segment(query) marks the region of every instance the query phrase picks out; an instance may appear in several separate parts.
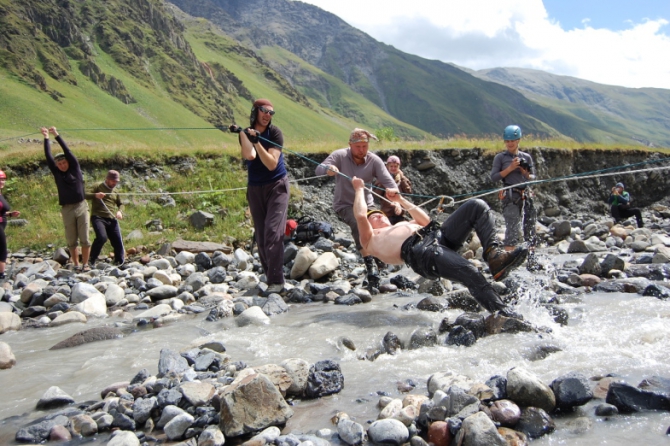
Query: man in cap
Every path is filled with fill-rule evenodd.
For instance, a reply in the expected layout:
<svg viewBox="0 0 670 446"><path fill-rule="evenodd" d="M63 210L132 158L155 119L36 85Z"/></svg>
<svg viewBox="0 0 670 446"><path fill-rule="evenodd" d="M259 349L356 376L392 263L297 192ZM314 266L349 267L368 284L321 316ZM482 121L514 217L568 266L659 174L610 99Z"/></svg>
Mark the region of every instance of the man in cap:
<svg viewBox="0 0 670 446"><path fill-rule="evenodd" d="M334 195L333 208L340 218L350 227L356 246L363 257L366 267L368 288L373 292L378 289L381 281L375 260L360 243L359 230L353 210L355 192L350 179L355 176L370 184L376 179L379 184L386 189L387 197L397 194L398 190L395 182L382 161L377 155L368 152L370 139L378 140L376 136L363 129L355 128L350 134L349 147L336 150L327 157L316 169L316 175L323 175L334 176L336 182ZM368 207L373 207L373 195L365 189L364 198ZM339 172L346 176L338 175Z"/></svg>
<svg viewBox="0 0 670 446"><path fill-rule="evenodd" d="M612 189L608 201L611 206L611 214L617 223L624 219L635 216L638 228L644 227L644 225L640 209L630 207L631 199L630 194L624 190L624 184L619 181Z"/></svg>
<svg viewBox="0 0 670 446"><path fill-rule="evenodd" d="M413 220L392 225L381 211L368 209L364 195L364 182L355 176L351 182L355 192L353 211L358 225L362 247L370 254L389 264L399 265L405 263L417 273L429 279L445 278L463 283L481 306L491 312L499 311L503 315L517 317L503 302L495 290L474 265L457 253L459 249L474 229L482 243L484 255L494 280L502 280L514 268L522 263L528 253L527 249L518 247L509 252L501 248L500 244L495 235L495 221L487 204L479 199L467 201L451 214L441 226L430 220L429 216L420 208L412 204L399 194L391 195L391 200L399 204L410 213Z"/></svg>
<svg viewBox="0 0 670 446"><path fill-rule="evenodd" d="M89 235L89 209L86 201L84 183L82 173L77 159L54 127L47 128L43 127L41 131L44 137L44 148L47 164L54 177L56 183L61 210L61 214L65 230L65 237L73 264L76 269L80 269L78 245L81 244L82 265L88 265L91 246ZM51 152L51 146L49 136L50 132L64 151L54 157Z"/></svg>
<svg viewBox="0 0 670 446"><path fill-rule="evenodd" d="M118 171L114 170L109 170L104 181L95 186L91 192L86 194L86 199L92 199L91 226L92 224L96 236L91 249L90 263L93 265L97 260L105 243L109 240L114 250L114 260L116 264L120 265L125 262L125 251L118 221L122 219L123 215L121 211L122 203L120 196L114 190L120 180L120 175Z"/></svg>

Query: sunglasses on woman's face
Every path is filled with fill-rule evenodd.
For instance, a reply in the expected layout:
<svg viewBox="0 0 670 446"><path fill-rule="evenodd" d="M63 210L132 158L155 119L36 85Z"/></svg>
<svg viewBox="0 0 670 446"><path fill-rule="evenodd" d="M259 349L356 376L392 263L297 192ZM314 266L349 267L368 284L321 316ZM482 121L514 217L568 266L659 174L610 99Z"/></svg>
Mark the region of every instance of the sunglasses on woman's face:
<svg viewBox="0 0 670 446"><path fill-rule="evenodd" d="M274 110L270 110L262 106L260 108L259 106L259 111L269 114L271 116L272 116L276 113L275 112Z"/></svg>

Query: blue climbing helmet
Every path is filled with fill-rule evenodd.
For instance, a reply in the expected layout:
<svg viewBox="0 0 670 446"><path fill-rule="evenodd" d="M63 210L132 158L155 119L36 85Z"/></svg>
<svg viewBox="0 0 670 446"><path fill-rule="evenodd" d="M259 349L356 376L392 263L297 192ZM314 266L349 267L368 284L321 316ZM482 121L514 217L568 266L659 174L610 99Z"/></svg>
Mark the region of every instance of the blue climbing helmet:
<svg viewBox="0 0 670 446"><path fill-rule="evenodd" d="M521 138L522 136L522 132L520 127L516 125L509 125L504 129L503 136L504 140L509 141L517 140Z"/></svg>

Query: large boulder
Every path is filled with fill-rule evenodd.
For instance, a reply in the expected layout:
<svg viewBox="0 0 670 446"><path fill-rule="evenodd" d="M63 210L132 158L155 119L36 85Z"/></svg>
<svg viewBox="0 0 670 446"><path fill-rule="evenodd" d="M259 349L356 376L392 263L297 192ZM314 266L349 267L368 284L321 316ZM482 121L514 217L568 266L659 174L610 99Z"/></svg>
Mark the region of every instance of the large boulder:
<svg viewBox="0 0 670 446"><path fill-rule="evenodd" d="M0 335L8 331L13 330L13 331L20 330L21 326L21 319L17 314L8 312L0 312Z"/></svg>
<svg viewBox="0 0 670 446"><path fill-rule="evenodd" d="M507 372L507 397L522 407L532 406L540 408L550 413L556 408L556 401L555 396L551 388L540 380L537 376L524 369L516 367Z"/></svg>
<svg viewBox="0 0 670 446"><path fill-rule="evenodd" d="M73 347L93 342L111 339L116 339L122 337L123 333L118 328L112 327L96 327L75 334L51 347L50 350L54 350Z"/></svg>
<svg viewBox="0 0 670 446"><path fill-rule="evenodd" d="M232 384L224 390L220 397L220 425L225 437L235 437L264 429L270 426L277 426L285 424L289 418L293 415L293 411L281 395L279 391L268 377L262 374L251 374L240 381Z"/></svg>
<svg viewBox="0 0 670 446"><path fill-rule="evenodd" d="M318 254L310 249L309 247L304 247L299 250L297 254L292 268L290 274L290 279L299 279L308 271L310 267L318 257Z"/></svg>
<svg viewBox="0 0 670 446"><path fill-rule="evenodd" d="M499 434L495 425L491 419L482 412L478 412L464 419L461 428L458 433L456 439L456 444L461 444L465 446L507 446L506 440Z"/></svg>
<svg viewBox="0 0 670 446"><path fill-rule="evenodd" d="M309 274L312 279L317 280L327 275L336 270L339 266L339 260L334 253L330 252L325 252L315 260L309 268Z"/></svg>

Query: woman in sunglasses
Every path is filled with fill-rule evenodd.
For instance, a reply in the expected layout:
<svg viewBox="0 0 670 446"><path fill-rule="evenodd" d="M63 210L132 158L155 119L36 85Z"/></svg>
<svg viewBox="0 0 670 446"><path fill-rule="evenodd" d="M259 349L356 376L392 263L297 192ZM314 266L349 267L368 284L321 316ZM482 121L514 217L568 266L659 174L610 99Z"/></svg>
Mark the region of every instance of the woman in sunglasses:
<svg viewBox="0 0 670 446"><path fill-rule="evenodd" d="M242 156L246 161L248 169L248 178L247 197L254 224L255 237L262 266L267 279L268 293L272 292L279 293L283 291L284 283L283 265L284 261L284 238L289 198L289 184L282 151L284 142L281 130L272 124L272 118L275 113L272 103L266 99L257 99L253 105L250 117L250 126L243 131L235 126L231 126L231 131L240 131L239 138Z"/></svg>

